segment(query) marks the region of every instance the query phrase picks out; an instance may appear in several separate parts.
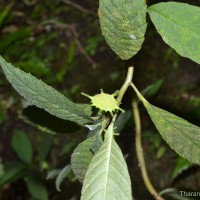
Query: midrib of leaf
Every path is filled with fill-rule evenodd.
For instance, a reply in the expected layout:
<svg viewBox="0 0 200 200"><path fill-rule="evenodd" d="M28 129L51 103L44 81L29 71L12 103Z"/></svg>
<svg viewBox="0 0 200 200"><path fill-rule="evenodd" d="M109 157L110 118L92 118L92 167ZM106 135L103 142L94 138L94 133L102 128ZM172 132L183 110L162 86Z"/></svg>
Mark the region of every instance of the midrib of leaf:
<svg viewBox="0 0 200 200"><path fill-rule="evenodd" d="M168 19L167 20L172 22L177 25L186 30L189 30L194 27L192 26L184 25L179 23L175 20L164 14L158 10L153 8L149 9L151 10L163 17L164 19ZM195 31L192 32L193 36L195 36L199 37L199 33L198 35Z"/></svg>
<svg viewBox="0 0 200 200"><path fill-rule="evenodd" d="M111 131L107 131L107 135L106 136L108 139L107 143L109 144L107 148L109 150L104 149L106 150L102 151L101 154L97 155L99 156L104 153L105 153L104 151L108 151L107 152L106 156L105 154L106 160L107 160L105 170L106 168L106 172L104 176L105 176L105 182L104 187L100 188L97 192L96 190L95 193L90 196L88 200L90 200L93 196L93 195L99 191L100 191L104 189L104 195L103 193L104 199L101 200L105 200L106 198L107 185L108 181L109 167L111 155L112 141L113 134L109 134L110 132ZM85 188L85 192L87 189L89 188ZM112 127L108 127L111 128L112 131ZM94 178L94 179L95 180L97 177ZM95 164L98 165L98 164L99 163Z"/></svg>
<svg viewBox="0 0 200 200"><path fill-rule="evenodd" d="M187 31L191 29L192 28L194 28L192 26L188 26L187 24L187 26L182 24L176 23L178 22L174 20L165 15L161 12L159 12L159 11L155 9L150 9L156 12L157 13L158 13L163 17L165 18L163 19L167 19L177 25L183 29ZM198 34L194 31L192 32L193 36L200 37L199 34Z"/></svg>
<svg viewBox="0 0 200 200"><path fill-rule="evenodd" d="M178 25L182 27L186 27L178 23L174 20L170 18L169 17L158 10L151 8L150 10L154 11L154 12L159 14L170 21L171 21Z"/></svg>
<svg viewBox="0 0 200 200"><path fill-rule="evenodd" d="M107 162L106 173L105 188L106 188L104 194L104 200L106 197L107 186L108 180L109 166L111 155L112 140L113 134L111 135L112 134L106 136L109 137L109 148Z"/></svg>

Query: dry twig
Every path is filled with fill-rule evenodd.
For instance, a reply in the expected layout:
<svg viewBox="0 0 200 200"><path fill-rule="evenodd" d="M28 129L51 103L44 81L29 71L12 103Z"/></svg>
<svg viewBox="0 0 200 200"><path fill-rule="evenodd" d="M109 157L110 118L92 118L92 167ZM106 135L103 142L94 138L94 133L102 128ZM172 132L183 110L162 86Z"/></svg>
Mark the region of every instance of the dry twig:
<svg viewBox="0 0 200 200"><path fill-rule="evenodd" d="M91 63L92 67L92 68L96 68L97 64L89 55L85 50L79 39L79 36L74 25L73 27L72 25L71 29L74 36L75 37L75 41L79 49L79 50L85 57L88 62Z"/></svg>
<svg viewBox="0 0 200 200"><path fill-rule="evenodd" d="M97 17L97 14L85 8L84 8L78 4L69 0L61 0L62 2L71 6L79 10L80 10L80 11L93 16Z"/></svg>
<svg viewBox="0 0 200 200"><path fill-rule="evenodd" d="M75 24L67 24L60 22L57 21L53 19L49 20L47 20L42 22L39 26L43 26L51 24L60 29L66 29L70 31L71 31L71 32L75 39L76 44L81 54L84 55L85 59L92 65L92 68L96 68L97 64L90 56L85 50L81 42L80 41L78 33L77 33Z"/></svg>
<svg viewBox="0 0 200 200"><path fill-rule="evenodd" d="M28 6L32 6L37 3L38 0L22 0L24 3L25 4Z"/></svg>

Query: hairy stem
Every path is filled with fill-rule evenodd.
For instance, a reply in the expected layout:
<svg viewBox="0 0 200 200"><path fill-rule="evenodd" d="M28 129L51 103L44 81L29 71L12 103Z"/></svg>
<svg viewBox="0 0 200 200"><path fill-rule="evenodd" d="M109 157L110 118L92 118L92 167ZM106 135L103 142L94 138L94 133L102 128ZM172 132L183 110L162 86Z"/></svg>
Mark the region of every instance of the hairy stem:
<svg viewBox="0 0 200 200"><path fill-rule="evenodd" d="M135 140L136 152L139 164L139 165L145 185L148 190L154 198L154 199L159 200L164 200L157 192L153 186L150 180L148 175L144 158L142 145L141 134L141 124L140 115L138 107L137 102L133 100L132 102L132 106L134 118L136 136Z"/></svg>

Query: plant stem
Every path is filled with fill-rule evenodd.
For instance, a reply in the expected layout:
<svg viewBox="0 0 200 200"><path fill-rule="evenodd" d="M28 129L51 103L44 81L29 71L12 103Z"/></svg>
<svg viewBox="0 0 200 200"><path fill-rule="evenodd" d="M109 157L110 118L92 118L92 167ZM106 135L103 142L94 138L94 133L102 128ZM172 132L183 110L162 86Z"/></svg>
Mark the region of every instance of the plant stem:
<svg viewBox="0 0 200 200"><path fill-rule="evenodd" d="M126 91L131 84L132 82L134 70L134 68L135 67L131 66L128 68L127 75L125 81L120 89L117 97L117 101L118 105L120 105L123 97ZM114 123L117 117L118 112L116 112L113 117L111 123L113 126L114 124Z"/></svg>
<svg viewBox="0 0 200 200"><path fill-rule="evenodd" d="M148 176L148 175L144 158L142 145L141 134L141 124L140 115L137 103L133 99L132 104L132 106L134 118L135 126L136 137L135 140L136 152L139 164L139 165L145 185L148 190L154 198L154 199L159 200L164 200L157 192L153 186Z"/></svg>
<svg viewBox="0 0 200 200"><path fill-rule="evenodd" d="M134 71L134 67L132 66L131 65L128 69L128 70L125 82L124 83L121 88L117 97L117 101L120 106L123 97L128 87L131 85Z"/></svg>
<svg viewBox="0 0 200 200"><path fill-rule="evenodd" d="M126 91L130 85L131 85L133 76L134 68L133 66L130 66L128 69L126 78L124 83L120 89L117 97L117 101L118 105L120 105L123 97ZM110 124L108 125L110 126L114 126L114 124L118 115L118 112L116 112L112 118L112 120ZM109 123L109 119L107 117L107 123ZM104 128L106 128L105 126Z"/></svg>

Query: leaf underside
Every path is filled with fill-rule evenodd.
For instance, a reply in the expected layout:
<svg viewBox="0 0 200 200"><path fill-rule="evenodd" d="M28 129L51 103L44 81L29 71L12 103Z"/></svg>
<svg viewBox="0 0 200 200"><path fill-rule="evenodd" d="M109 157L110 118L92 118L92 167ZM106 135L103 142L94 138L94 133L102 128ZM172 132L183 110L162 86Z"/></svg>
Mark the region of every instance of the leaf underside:
<svg viewBox="0 0 200 200"><path fill-rule="evenodd" d="M95 139L95 136L88 138L78 145L74 151L71 157L71 166L74 173L76 177L79 181L83 183L86 173L86 172L91 161L93 157L93 153L91 150L92 144Z"/></svg>
<svg viewBox="0 0 200 200"><path fill-rule="evenodd" d="M141 48L142 44L144 40L144 35L147 27L146 20L146 4L144 0L99 0L99 16L102 33L111 49L122 59L126 60L130 58L138 52Z"/></svg>
<svg viewBox="0 0 200 200"><path fill-rule="evenodd" d="M49 113L59 118L75 122L81 125L83 125L92 121L88 114L89 111L86 105L76 104L68 99L63 95L57 91L40 80L36 78L30 74L12 66L9 62L8 64L0 55L0 64L7 78L16 91L20 94L31 103L36 106L43 109Z"/></svg>
<svg viewBox="0 0 200 200"><path fill-rule="evenodd" d="M130 179L127 168L126 163L124 159L121 151L113 137L113 127L110 126L105 134L105 140L101 148L95 155L87 171L82 190L81 200L109 200L114 199L132 200L131 185Z"/></svg>
<svg viewBox="0 0 200 200"><path fill-rule="evenodd" d="M200 8L196 6L192 6L188 4L184 3L170 2L166 2L164 3L159 3L149 7L148 10L150 17L156 28L158 32L162 37L165 42L177 51L181 56L189 58L195 62L200 64L200 24L199 26L200 18Z"/></svg>
<svg viewBox="0 0 200 200"><path fill-rule="evenodd" d="M52 134L69 134L77 131L82 128L80 126L74 122L68 121L65 120L57 117L50 114L44 110L35 106L28 106L28 107L23 110L23 111L19 116L20 120L21 119L28 124L39 129L40 131Z"/></svg>
<svg viewBox="0 0 200 200"><path fill-rule="evenodd" d="M200 128L177 116L164 110L145 102L144 104L153 122L165 141L169 144L170 147L180 155L193 163L200 164Z"/></svg>

